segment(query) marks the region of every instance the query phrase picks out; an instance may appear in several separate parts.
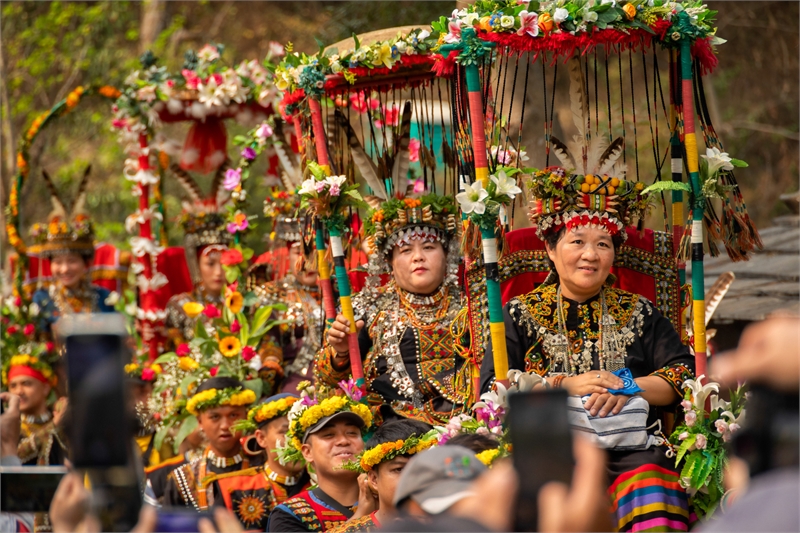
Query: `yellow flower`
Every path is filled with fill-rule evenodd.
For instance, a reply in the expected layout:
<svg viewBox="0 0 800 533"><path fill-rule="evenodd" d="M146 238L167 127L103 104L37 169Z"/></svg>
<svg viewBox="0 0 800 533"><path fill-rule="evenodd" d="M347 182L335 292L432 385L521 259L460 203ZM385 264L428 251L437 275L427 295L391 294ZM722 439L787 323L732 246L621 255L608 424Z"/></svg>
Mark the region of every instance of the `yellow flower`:
<svg viewBox="0 0 800 533"><path fill-rule="evenodd" d="M180 369L188 372L197 368L199 365L195 360L190 357L187 356L179 358L179 367Z"/></svg>
<svg viewBox="0 0 800 533"><path fill-rule="evenodd" d="M480 452L477 456L478 460L488 467L491 467L493 461L498 457L500 453L499 449L494 448Z"/></svg>
<svg viewBox="0 0 800 533"><path fill-rule="evenodd" d="M365 405L359 403L352 406L351 410L359 416L364 422L366 427L370 427L372 424L372 420L373 418L372 413L369 408Z"/></svg>
<svg viewBox="0 0 800 533"><path fill-rule="evenodd" d="M238 338L232 336L228 336L219 341L219 349L223 356L230 358L234 357L240 353L241 349L241 344Z"/></svg>
<svg viewBox="0 0 800 533"><path fill-rule="evenodd" d="M183 305L183 310L189 318L196 318L204 310L204 306L196 302L188 302Z"/></svg>
<svg viewBox="0 0 800 533"><path fill-rule="evenodd" d="M240 312L243 306L243 302L244 300L242 294L237 291L233 291L226 299L226 306L235 314Z"/></svg>
<svg viewBox="0 0 800 533"><path fill-rule="evenodd" d="M392 51L391 46L387 43L383 43L380 48L376 50L375 57L373 61L373 66L379 66L383 65L387 68L392 68L394 64L392 57Z"/></svg>
<svg viewBox="0 0 800 533"><path fill-rule="evenodd" d="M635 18L636 14L636 8L633 4L629 3L625 5L622 8L626 15L629 20L633 20Z"/></svg>
<svg viewBox="0 0 800 533"><path fill-rule="evenodd" d="M125 373L129 374L137 370L138 368L138 364L132 363L130 364L125 364L124 369Z"/></svg>
<svg viewBox="0 0 800 533"><path fill-rule="evenodd" d="M163 372L163 368L158 364L153 364L152 363L151 368L156 374L160 374Z"/></svg>
<svg viewBox="0 0 800 533"><path fill-rule="evenodd" d="M218 393L217 389L210 389L199 393L195 395L187 402L186 406L186 410L191 414L196 416L198 414L197 405L208 401L214 399Z"/></svg>
<svg viewBox="0 0 800 533"><path fill-rule="evenodd" d="M253 403L257 400L255 394L251 389L246 389L233 395L227 400L222 402L222 405L240 406L244 405L248 405Z"/></svg>

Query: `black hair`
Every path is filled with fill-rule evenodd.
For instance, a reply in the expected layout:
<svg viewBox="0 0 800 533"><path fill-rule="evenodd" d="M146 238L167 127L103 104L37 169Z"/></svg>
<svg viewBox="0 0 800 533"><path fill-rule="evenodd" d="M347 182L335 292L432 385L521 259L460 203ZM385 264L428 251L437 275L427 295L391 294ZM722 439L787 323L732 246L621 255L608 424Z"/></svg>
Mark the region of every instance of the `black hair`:
<svg viewBox="0 0 800 533"><path fill-rule="evenodd" d="M228 388L239 388L243 389L244 387L241 381L231 377L212 377L197 387L195 394L212 389L222 390Z"/></svg>
<svg viewBox="0 0 800 533"><path fill-rule="evenodd" d="M485 435L465 433L461 433L454 436L447 440L445 445L455 445L467 448L476 454L492 449L497 449L500 444L498 440L493 437Z"/></svg>
<svg viewBox="0 0 800 533"><path fill-rule="evenodd" d="M387 422L380 426L365 445L365 449L369 449L384 443L400 440L405 440L413 436L420 437L432 429L430 425L420 421L409 419L401 419Z"/></svg>
<svg viewBox="0 0 800 533"><path fill-rule="evenodd" d="M555 250L557 243L566 235L566 226L562 225L558 231L547 233L544 237L544 241L547 247L547 248ZM624 242L622 234L620 234L610 236L614 248L615 260L620 248ZM557 275L555 265L548 255L547 258L550 270Z"/></svg>

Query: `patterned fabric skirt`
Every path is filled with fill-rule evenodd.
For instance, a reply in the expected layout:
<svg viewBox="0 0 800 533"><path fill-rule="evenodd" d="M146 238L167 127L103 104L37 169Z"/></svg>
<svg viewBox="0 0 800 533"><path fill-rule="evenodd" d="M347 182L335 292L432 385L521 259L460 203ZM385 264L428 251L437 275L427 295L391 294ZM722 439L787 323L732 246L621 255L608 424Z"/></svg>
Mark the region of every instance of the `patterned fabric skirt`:
<svg viewBox="0 0 800 533"><path fill-rule="evenodd" d="M612 481L608 491L611 497L613 521L617 531L643 532L648 531L688 531L697 518L691 509L687 493L680 485L678 473L669 464L672 460L660 460L665 455L661 449L652 449L647 451L621 454L609 453L609 467ZM656 460L644 463L645 459Z"/></svg>

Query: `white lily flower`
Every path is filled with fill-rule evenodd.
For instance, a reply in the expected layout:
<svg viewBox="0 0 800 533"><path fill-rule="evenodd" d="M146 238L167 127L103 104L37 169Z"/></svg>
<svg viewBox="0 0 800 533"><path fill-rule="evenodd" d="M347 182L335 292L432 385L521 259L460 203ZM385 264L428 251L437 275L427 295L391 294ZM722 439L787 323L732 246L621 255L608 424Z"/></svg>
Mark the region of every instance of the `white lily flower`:
<svg viewBox="0 0 800 533"><path fill-rule="evenodd" d="M495 383L496 391L490 391L485 393L480 396L480 401L475 403L472 408L473 410L480 408L486 408L490 402L495 406L502 406L503 408L507 408L507 390L505 386L500 383Z"/></svg>
<svg viewBox="0 0 800 533"><path fill-rule="evenodd" d="M509 392L527 392L532 390L538 384L544 381L542 377L534 373L528 373L514 369L509 370L507 377L512 386L509 388Z"/></svg>
<svg viewBox="0 0 800 533"><path fill-rule="evenodd" d="M498 196L503 195L509 196L512 200L516 195L521 193L522 191L516 184L516 180L506 175L504 171L500 171L496 176L494 175L490 176L491 181L496 184L496 193Z"/></svg>
<svg viewBox="0 0 800 533"><path fill-rule="evenodd" d="M32 302L28 307L29 314L33 317L38 316L40 309L39 305L34 302Z"/></svg>
<svg viewBox="0 0 800 533"><path fill-rule="evenodd" d="M705 376L701 375L695 380L690 379L685 381L683 384L683 388L690 388L692 392L694 406L698 409L704 410L707 397L713 392L719 393L719 384L712 382L702 385L702 381Z"/></svg>
<svg viewBox="0 0 800 533"><path fill-rule="evenodd" d="M345 183L347 178L344 174L339 176L330 176L325 178L325 182L330 186L335 186L341 187Z"/></svg>
<svg viewBox="0 0 800 533"><path fill-rule="evenodd" d="M464 192L458 193L456 198L461 206L462 211L466 214L472 213L481 214L485 213L486 207L484 200L488 197L489 193L483 187L483 183L479 180L472 184L464 184Z"/></svg>
<svg viewBox="0 0 800 533"><path fill-rule="evenodd" d="M213 76L209 79L207 84L198 84L198 98L199 102L204 104L208 107L222 106L222 95L218 90L218 84Z"/></svg>
<svg viewBox="0 0 800 533"><path fill-rule="evenodd" d="M113 290L105 300L104 302L106 305L113 306L117 304L120 298L120 294Z"/></svg>
<svg viewBox="0 0 800 533"><path fill-rule="evenodd" d="M720 169L729 171L734 169L730 156L725 152L721 152L718 148L711 147L707 149L706 155L700 155L708 162L708 172L709 176L713 176Z"/></svg>
<svg viewBox="0 0 800 533"><path fill-rule="evenodd" d="M729 411L730 407L731 407L731 403L726 401L722 399L717 395L712 395L710 398L710 411L713 412L720 408L721 412Z"/></svg>
<svg viewBox="0 0 800 533"><path fill-rule="evenodd" d="M429 37L430 36L430 32L426 30L422 30L417 36L418 40L423 40Z"/></svg>
<svg viewBox="0 0 800 533"><path fill-rule="evenodd" d="M569 11L564 8L558 8L554 11L553 18L553 22L560 23L566 20L569 16Z"/></svg>
<svg viewBox="0 0 800 533"><path fill-rule="evenodd" d="M310 195L316 195L316 182L312 177L303 181L299 190L298 189L298 194L301 195L305 194Z"/></svg>

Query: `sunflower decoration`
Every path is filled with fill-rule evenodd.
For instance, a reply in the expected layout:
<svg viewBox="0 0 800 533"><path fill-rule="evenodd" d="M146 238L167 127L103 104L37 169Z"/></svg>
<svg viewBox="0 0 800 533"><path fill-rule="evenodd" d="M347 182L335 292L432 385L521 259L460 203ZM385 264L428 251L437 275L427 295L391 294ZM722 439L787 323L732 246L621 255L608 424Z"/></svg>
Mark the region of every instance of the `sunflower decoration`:
<svg viewBox="0 0 800 533"><path fill-rule="evenodd" d="M219 350L222 355L228 358L232 358L240 354L242 350L241 342L237 337L231 336L227 336L219 341Z"/></svg>
<svg viewBox="0 0 800 533"><path fill-rule="evenodd" d="M253 493L249 493L234 500L233 507L237 516L242 523L248 528L260 521L268 511L267 506L263 498Z"/></svg>

